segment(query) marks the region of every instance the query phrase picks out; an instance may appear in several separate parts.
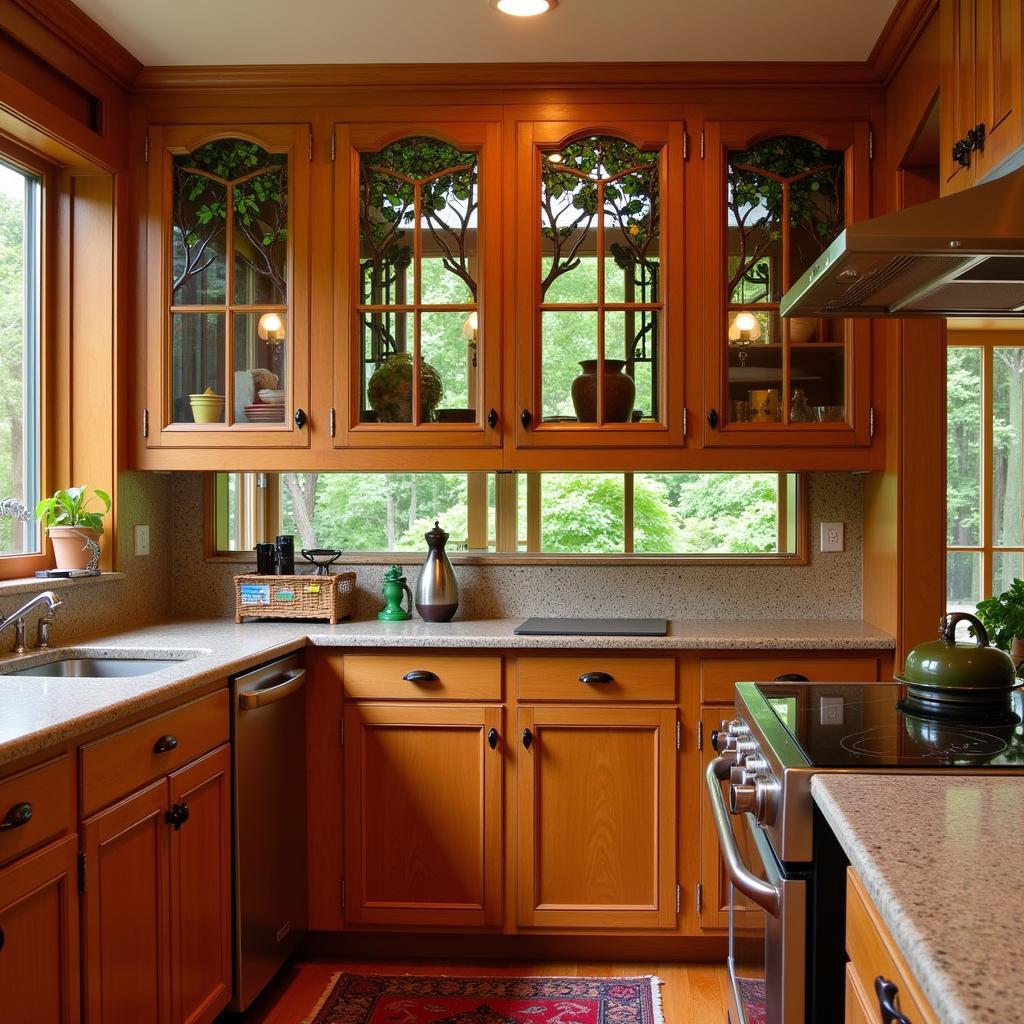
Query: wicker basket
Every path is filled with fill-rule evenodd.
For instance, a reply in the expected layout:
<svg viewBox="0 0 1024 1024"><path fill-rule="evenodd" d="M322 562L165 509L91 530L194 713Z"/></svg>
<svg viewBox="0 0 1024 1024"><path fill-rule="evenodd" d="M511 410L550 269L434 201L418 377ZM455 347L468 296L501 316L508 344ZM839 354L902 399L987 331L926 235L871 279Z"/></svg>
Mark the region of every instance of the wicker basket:
<svg viewBox="0 0 1024 1024"><path fill-rule="evenodd" d="M248 618L294 619L326 619L332 624L353 615L356 575L353 571L328 575L309 574L277 576L248 574L235 577L236 624Z"/></svg>

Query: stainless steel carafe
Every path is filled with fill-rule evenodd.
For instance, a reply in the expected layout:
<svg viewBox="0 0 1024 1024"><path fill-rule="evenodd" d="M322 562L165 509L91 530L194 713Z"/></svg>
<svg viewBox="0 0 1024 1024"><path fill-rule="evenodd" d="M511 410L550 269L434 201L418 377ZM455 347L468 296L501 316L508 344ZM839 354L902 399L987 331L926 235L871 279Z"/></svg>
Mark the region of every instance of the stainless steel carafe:
<svg viewBox="0 0 1024 1024"><path fill-rule="evenodd" d="M458 607L458 586L454 571L445 551L445 544L449 536L435 520L434 528L424 535L430 550L418 577L415 597L416 609L423 620L430 622L446 622L452 619Z"/></svg>

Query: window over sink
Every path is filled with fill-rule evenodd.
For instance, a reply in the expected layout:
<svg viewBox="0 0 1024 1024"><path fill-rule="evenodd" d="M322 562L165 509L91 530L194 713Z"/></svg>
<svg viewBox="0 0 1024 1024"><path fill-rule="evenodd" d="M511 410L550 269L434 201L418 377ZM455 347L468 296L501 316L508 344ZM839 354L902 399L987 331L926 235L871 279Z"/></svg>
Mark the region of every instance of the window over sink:
<svg viewBox="0 0 1024 1024"><path fill-rule="evenodd" d="M631 473L471 472L463 473L218 473L210 476L207 553L212 557L251 558L254 545L283 533L294 534L296 549L333 548L358 561L378 561L385 557L418 559L424 550L424 535L436 518L450 535L448 550L452 555L501 562L580 560L649 562L667 560L805 563L807 527L805 491L801 474L642 472Z"/></svg>

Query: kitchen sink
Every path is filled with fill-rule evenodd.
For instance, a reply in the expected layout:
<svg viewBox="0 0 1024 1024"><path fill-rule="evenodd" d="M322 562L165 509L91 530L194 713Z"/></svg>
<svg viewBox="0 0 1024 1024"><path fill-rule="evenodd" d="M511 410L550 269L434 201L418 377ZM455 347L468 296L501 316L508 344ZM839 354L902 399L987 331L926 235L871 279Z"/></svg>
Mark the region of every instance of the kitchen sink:
<svg viewBox="0 0 1024 1024"><path fill-rule="evenodd" d="M72 677L89 678L119 678L144 676L178 664L180 659L136 657L132 658L119 658L70 656L2 674L13 677L35 677L58 678Z"/></svg>

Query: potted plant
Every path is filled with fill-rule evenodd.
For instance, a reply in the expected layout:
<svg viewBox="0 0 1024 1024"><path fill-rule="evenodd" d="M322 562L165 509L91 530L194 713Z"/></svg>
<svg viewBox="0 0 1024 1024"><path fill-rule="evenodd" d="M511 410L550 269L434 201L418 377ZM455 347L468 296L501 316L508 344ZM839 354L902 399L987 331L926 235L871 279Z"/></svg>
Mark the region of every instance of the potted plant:
<svg viewBox="0 0 1024 1024"><path fill-rule="evenodd" d="M57 569L84 569L89 567L93 554L89 541L99 544L103 526L102 518L111 509L111 499L106 492L95 488L90 495L85 485L56 491L53 496L40 501L36 508L36 517L47 531L53 545ZM104 505L103 512L92 511L88 508L96 499Z"/></svg>
<svg viewBox="0 0 1024 1024"><path fill-rule="evenodd" d="M377 414L379 422L411 423L412 418L413 362L411 354L399 352L386 359L370 378L367 388L367 395L370 407ZM440 373L430 364L421 360L419 367L420 416L423 422L432 422L435 417L435 412L445 393Z"/></svg>
<svg viewBox="0 0 1024 1024"><path fill-rule="evenodd" d="M977 606L978 617L989 632L992 644L1000 649L1008 652L1020 676L1024 656L1024 580L1015 577L1009 589L1001 594L982 601Z"/></svg>

